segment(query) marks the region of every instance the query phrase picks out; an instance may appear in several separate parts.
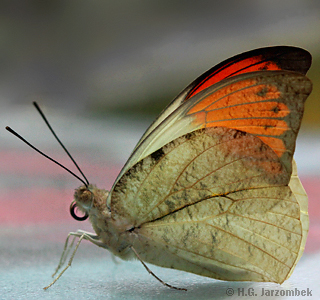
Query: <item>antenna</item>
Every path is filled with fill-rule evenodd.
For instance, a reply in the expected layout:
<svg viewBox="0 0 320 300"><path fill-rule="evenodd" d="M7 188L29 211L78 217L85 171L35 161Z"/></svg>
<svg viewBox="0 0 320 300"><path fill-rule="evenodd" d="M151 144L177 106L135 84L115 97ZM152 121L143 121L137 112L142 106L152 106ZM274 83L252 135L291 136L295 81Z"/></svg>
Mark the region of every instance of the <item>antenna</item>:
<svg viewBox="0 0 320 300"><path fill-rule="evenodd" d="M73 172L58 162L41 151L34 146L25 139L15 131L11 128L8 125L4 128L17 137L26 144L37 152L53 162L61 167L71 174L76 178L82 182L87 188L89 184L88 178L87 180L86 176L83 173L78 165L73 158L69 152L57 136L44 114L36 102L32 102L40 114L50 130L56 139L67 154L81 174L83 176L84 180L77 175Z"/></svg>
<svg viewBox="0 0 320 300"><path fill-rule="evenodd" d="M88 186L89 184L89 182L84 174L69 152L60 140L52 128L44 114L37 103L38 102L33 102L33 104L37 110L40 114L43 119L50 130L51 132L64 150L72 161L76 167L83 177L85 179L86 183L85 185Z"/></svg>
<svg viewBox="0 0 320 300"><path fill-rule="evenodd" d="M82 179L70 170L61 164L44 153L31 144L20 135L11 128L8 126L7 126L4 128L17 137L30 147L45 157L61 167L78 179L86 186L88 186L88 183L87 183Z"/></svg>

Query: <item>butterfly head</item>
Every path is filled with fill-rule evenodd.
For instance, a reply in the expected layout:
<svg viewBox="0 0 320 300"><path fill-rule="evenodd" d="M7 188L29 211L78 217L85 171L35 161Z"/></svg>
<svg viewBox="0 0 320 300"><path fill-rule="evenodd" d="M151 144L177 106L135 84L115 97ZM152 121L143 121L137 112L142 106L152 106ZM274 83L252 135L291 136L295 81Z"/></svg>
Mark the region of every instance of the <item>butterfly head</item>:
<svg viewBox="0 0 320 300"><path fill-rule="evenodd" d="M102 212L103 210L104 212L108 211L106 204L106 199L108 195L108 191L102 189L98 189L95 185L90 184L88 185L83 185L76 189L74 195L74 200L70 206L70 213L74 219L79 221L83 221L92 215L97 215L98 211ZM76 210L80 211L85 215L79 216L76 214Z"/></svg>
<svg viewBox="0 0 320 300"><path fill-rule="evenodd" d="M110 209L107 205L107 199L109 192L103 189L99 189L94 185L90 184L88 185L84 185L75 190L74 199L70 207L70 212L74 219L81 221L89 219L93 228L96 233L95 241L99 243L99 246L106 248L114 254L124 259L130 259L133 255L132 251L129 251L129 246L136 237L136 234L132 232L133 227L132 223L128 225L123 219L112 218ZM83 215L79 216L76 212L78 209Z"/></svg>

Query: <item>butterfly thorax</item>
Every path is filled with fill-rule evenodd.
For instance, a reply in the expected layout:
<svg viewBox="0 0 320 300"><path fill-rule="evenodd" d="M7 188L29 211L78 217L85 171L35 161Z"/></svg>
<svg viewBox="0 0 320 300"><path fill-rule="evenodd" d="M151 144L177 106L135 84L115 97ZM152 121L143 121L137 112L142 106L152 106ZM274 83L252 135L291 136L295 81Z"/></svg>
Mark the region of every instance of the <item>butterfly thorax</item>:
<svg viewBox="0 0 320 300"><path fill-rule="evenodd" d="M112 217L110 208L107 205L107 198L109 194L108 190L98 188L94 185L91 184L87 186L81 186L75 191L74 198L80 211L87 214L94 230L99 238L99 245L109 250L114 254L124 259L129 259L132 254L129 250L130 245L132 245L135 235L132 231L128 229L128 224L124 224L121 220Z"/></svg>

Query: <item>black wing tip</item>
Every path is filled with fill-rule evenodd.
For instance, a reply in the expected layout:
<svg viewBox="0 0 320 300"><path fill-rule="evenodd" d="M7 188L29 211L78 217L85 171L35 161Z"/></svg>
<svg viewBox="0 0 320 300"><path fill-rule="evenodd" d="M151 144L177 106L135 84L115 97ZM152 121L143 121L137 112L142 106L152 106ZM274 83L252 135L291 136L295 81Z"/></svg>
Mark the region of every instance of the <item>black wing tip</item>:
<svg viewBox="0 0 320 300"><path fill-rule="evenodd" d="M252 56L257 55L261 55L267 60L271 60L278 64L280 68L285 70L294 71L306 74L310 67L312 62L312 57L310 53L306 50L302 48L294 46L287 46L281 45L283 46L272 46L260 48L250 51L243 53L245 55Z"/></svg>
<svg viewBox="0 0 320 300"><path fill-rule="evenodd" d="M269 56L274 55L279 55L296 54L301 55L301 57L311 58L311 55L307 50L300 47L294 46L280 45L277 45L273 46L269 46L258 48L244 52L240 54L233 57L242 56L253 56L256 54L269 54Z"/></svg>

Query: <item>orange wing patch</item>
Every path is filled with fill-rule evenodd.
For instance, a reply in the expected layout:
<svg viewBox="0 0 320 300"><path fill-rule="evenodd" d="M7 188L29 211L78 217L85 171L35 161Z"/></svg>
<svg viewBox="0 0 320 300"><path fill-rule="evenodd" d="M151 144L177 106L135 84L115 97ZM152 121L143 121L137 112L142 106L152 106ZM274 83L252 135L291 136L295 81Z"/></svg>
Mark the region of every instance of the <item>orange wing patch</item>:
<svg viewBox="0 0 320 300"><path fill-rule="evenodd" d="M231 83L225 85L217 89L209 88L196 96L198 98L193 106L189 110L187 114L194 116L194 124L201 128L216 127L223 127L232 128L252 134L258 137L266 144L271 147L281 160L286 161L285 165L289 166L288 155L282 156L294 152L296 133L299 128L303 112L303 104L308 94L311 90L311 83L303 76L293 73L289 73L285 74L279 71L269 72L261 72L259 76L252 78L246 78L241 75Z"/></svg>
<svg viewBox="0 0 320 300"><path fill-rule="evenodd" d="M222 108L229 108L234 107L234 108L238 105L245 105L251 103L256 103L268 100L271 100L279 98L280 94L276 86L262 84L258 86L256 80L250 79L251 80L239 81L234 83L219 90L212 94L206 96L205 99L194 106L189 112L190 114L202 111L213 111Z"/></svg>
<svg viewBox="0 0 320 300"><path fill-rule="evenodd" d="M256 135L273 149L280 158L287 149L281 139L275 138L275 136L279 136L289 129L287 123L281 119L285 117L291 112L286 104L276 101L281 97L281 93L275 85L257 84L256 80L245 80L230 85L205 98L191 109L187 114L195 114L196 118L196 123L203 123L203 127L226 127L241 130Z"/></svg>
<svg viewBox="0 0 320 300"><path fill-rule="evenodd" d="M235 119L251 117L272 118L282 118L289 114L288 108L285 104L281 103L277 103L276 101L272 101L268 102L248 103L226 107L218 108L213 108L212 110L206 109L207 113L207 118L208 122L220 121L222 119L231 119L229 118Z"/></svg>

